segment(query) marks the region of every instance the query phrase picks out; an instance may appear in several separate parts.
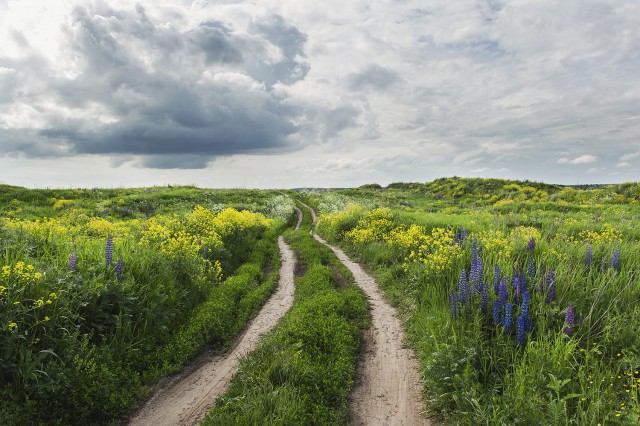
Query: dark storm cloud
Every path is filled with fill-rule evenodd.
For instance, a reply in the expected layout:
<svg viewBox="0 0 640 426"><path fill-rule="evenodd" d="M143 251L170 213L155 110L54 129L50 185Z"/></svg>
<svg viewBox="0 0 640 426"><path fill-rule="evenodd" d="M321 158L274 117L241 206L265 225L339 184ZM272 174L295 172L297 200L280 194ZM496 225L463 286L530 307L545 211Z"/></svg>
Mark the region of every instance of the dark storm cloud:
<svg viewBox="0 0 640 426"><path fill-rule="evenodd" d="M265 21L256 23L255 28L256 32L262 36L271 43L279 48L282 56L280 60L274 63L269 63L263 62L255 63L250 72L253 77L263 82L268 86L271 86L277 82L281 82L285 84L292 84L300 80L304 79L309 71L309 65L299 60L305 57L304 50L304 46L308 37L294 26L287 24L282 17L276 15Z"/></svg>
<svg viewBox="0 0 640 426"><path fill-rule="evenodd" d="M256 21L248 31L240 31L222 22L207 20L188 31L180 31L173 26L152 22L141 5L132 10L114 10L102 3L96 3L91 7L76 7L71 14L71 25L65 29L66 37L61 64L43 63L37 71L25 64L0 65L0 88L18 86L13 68L25 68L23 85L33 89L24 94L39 113L37 128L3 132L2 151L30 157L94 154L135 157L134 163L142 167L163 168L203 168L216 156L243 153L281 152L299 148L290 138L300 130L292 123L297 121L296 111L282 90L274 91L275 83L289 85L304 78L310 69L303 60L306 35L277 15ZM354 122L348 118L338 119L332 111L316 111L317 115L327 117L326 135L334 135ZM45 81L37 89L32 83L39 78ZM0 102L8 102L7 96L3 90Z"/></svg>
<svg viewBox="0 0 640 426"><path fill-rule="evenodd" d="M376 64L373 64L365 70L359 73L355 73L348 76L347 80L350 88L354 90L372 89L383 90L388 88L399 81L399 75L394 71L388 69Z"/></svg>

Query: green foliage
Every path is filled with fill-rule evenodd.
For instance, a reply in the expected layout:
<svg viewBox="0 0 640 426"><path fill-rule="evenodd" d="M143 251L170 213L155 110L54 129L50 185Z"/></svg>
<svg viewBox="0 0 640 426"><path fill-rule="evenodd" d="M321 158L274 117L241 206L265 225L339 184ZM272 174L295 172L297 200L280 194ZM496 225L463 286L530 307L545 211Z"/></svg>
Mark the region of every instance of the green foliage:
<svg viewBox="0 0 640 426"><path fill-rule="evenodd" d="M296 279L295 304L271 333L265 337L256 350L241 361L241 366L230 387L204 421L206 425L283 424L303 424L307 425L344 424L348 423L348 399L354 379L355 367L361 343L361 331L369 322L368 305L362 291L353 285L351 275L329 250L312 239L307 232L309 223L306 217L303 229L287 236L298 255L304 274Z"/></svg>
<svg viewBox="0 0 640 426"><path fill-rule="evenodd" d="M452 424L637 424L640 411L640 340L637 278L640 273L640 251L637 218L640 212L632 199L636 185L606 186L584 190L531 183L453 178L435 181L431 184L392 185L378 195L391 208L391 223L363 222L371 205L322 214L317 230L369 265L389 297L404 311L410 339L421 361L427 409L442 415ZM515 319L520 311L519 303L514 304L514 332L505 336L503 325L493 326L490 303L488 314L481 314L479 294L471 305L457 305L461 311L455 319L450 315L449 294L458 292L458 276L463 269L470 270L472 240L477 240L484 266L484 284L489 288L489 303L494 299L493 268L496 262L508 278L509 296L512 292L513 271L526 270L529 260L535 265L535 276L526 278L531 294L529 313L533 323L522 345L515 342ZM443 229L440 235L465 229L468 235L450 269L438 271L428 255L437 253L438 243L425 237L435 229ZM547 300L543 289L546 271L555 271L556 299ZM564 333L567 305L574 306L576 314L571 334ZM407 237L414 236L423 246L424 262L413 262L415 246ZM620 249L620 269L611 267L614 250ZM535 235L535 248L528 250L525 235ZM534 202L535 193L542 191L550 195ZM429 190L438 189L444 198L433 198ZM592 263L586 264L587 246L592 250ZM321 204L326 194L316 194L316 203ZM384 228L383 237L377 238L376 227ZM411 226L419 226L421 231L410 232ZM350 202L360 202L355 193Z"/></svg>
<svg viewBox="0 0 640 426"><path fill-rule="evenodd" d="M205 220L205 229L213 219L215 229L202 235L193 225L200 216L185 210L175 215L160 214L175 196L176 205L186 206L186 199L204 191L193 188L167 188L157 192L137 190L29 190L1 187L0 195L19 201L7 203L14 214L26 203L47 201L49 207L24 207L20 219L4 220L0 226L0 361L2 386L0 390L0 424L88 424L113 422L143 398L149 387L162 376L177 371L202 350L222 351L230 344L271 293L277 283L279 258L276 239L284 223L220 208L213 212L198 211ZM161 196L151 204L139 203L144 212L102 215L101 204L129 206L127 198L154 196ZM291 209L278 207L287 200L273 201L276 194L265 192L258 197L267 209L285 212ZM113 235L113 264L105 265L106 234ZM119 258L125 259L123 270L118 274L115 267ZM45 220L39 215L50 210L57 217ZM204 244L212 243L205 259L205 248L196 242L201 238ZM72 253L76 260L72 271L69 266ZM70 203L57 203L61 199L74 201ZM121 198L108 198L104 193ZM33 214L38 221L29 220Z"/></svg>

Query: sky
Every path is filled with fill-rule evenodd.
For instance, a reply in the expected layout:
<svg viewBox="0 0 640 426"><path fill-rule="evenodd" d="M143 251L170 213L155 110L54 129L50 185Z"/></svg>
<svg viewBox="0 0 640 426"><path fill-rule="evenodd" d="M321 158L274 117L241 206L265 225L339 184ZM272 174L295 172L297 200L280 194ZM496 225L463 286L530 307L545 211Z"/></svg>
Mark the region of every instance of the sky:
<svg viewBox="0 0 640 426"><path fill-rule="evenodd" d="M184 184L215 188L353 187L368 183L423 182L446 176L490 177L564 184L608 183L640 181L640 2L624 0L340 0L169 1L89 0L0 0L0 183L32 187L121 187Z"/></svg>

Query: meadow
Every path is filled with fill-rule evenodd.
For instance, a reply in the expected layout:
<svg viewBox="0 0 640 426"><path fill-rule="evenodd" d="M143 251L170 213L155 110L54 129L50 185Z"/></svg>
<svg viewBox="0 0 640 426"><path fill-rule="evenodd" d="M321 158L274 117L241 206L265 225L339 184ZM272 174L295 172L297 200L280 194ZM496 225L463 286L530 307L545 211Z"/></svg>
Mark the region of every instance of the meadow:
<svg viewBox="0 0 640 426"><path fill-rule="evenodd" d="M216 191L185 187L164 187L129 189L30 190L2 185L0 192L2 219L0 226L0 303L2 386L0 390L0 417L2 424L87 424L116 422L134 406L160 378L179 370L203 350L222 351L229 346L274 289L278 279L279 254L275 239L293 217L293 201L284 191Z"/></svg>
<svg viewBox="0 0 640 426"><path fill-rule="evenodd" d="M180 370L203 351L221 352L227 349L273 291L278 281L279 256L276 238L282 234L298 255L295 305L252 354L243 359L239 372L204 424L349 424L348 402L361 349L362 330L369 324L368 303L348 272L332 254L309 236L309 216L300 231L291 231L296 198L314 207L320 218L314 229L325 239L339 245L374 275L389 300L400 310L409 339L419 359L427 413L448 424L580 424L639 424L640 416L640 183L575 187L491 179L442 178L428 183L395 183L384 188L374 184L352 189L313 191L214 190L172 186L130 189L29 190L0 184L0 361L1 365L0 414L1 424L114 424L124 420L161 378Z"/></svg>
<svg viewBox="0 0 640 426"><path fill-rule="evenodd" d="M493 179L449 178L425 184L395 184L383 189L374 185L354 190L309 193L310 202L320 211L317 233L345 248L372 271L387 294L402 311L411 342L420 360L427 410L450 424L551 424L638 424L640 420L639 392L640 384L640 184L630 184L575 188L525 182L510 182Z"/></svg>

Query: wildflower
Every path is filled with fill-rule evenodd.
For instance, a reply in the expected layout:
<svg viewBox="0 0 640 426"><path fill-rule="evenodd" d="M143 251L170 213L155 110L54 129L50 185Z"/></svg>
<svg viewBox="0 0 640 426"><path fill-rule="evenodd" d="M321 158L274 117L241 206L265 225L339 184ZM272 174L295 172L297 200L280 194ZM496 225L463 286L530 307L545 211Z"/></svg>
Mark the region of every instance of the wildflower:
<svg viewBox="0 0 640 426"><path fill-rule="evenodd" d="M508 292L506 284L507 277L504 277L499 287L499 292L498 296L500 300L502 303L506 303L506 302L508 298Z"/></svg>
<svg viewBox="0 0 640 426"><path fill-rule="evenodd" d="M459 301L461 304L465 304L467 300L468 290L468 284L466 278L466 272L464 269L460 274L459 278L458 289L458 297Z"/></svg>
<svg viewBox="0 0 640 426"><path fill-rule="evenodd" d="M449 302L451 318L457 318L457 298L455 292L451 292L449 295Z"/></svg>
<svg viewBox="0 0 640 426"><path fill-rule="evenodd" d="M75 249L74 250L74 251L70 256L69 260L68 271L74 271L76 267L77 259L77 257Z"/></svg>
<svg viewBox="0 0 640 426"><path fill-rule="evenodd" d="M522 284L521 280L519 276L514 274L513 282L512 284L514 291L514 303L519 303L520 296L522 291Z"/></svg>
<svg viewBox="0 0 640 426"><path fill-rule="evenodd" d="M548 269L545 278L544 283L546 283L546 298L547 304L555 300L556 293L555 290L555 274L552 269Z"/></svg>
<svg viewBox="0 0 640 426"><path fill-rule="evenodd" d="M527 290L523 295L522 300L521 312L521 316L523 316L527 317L528 315L529 308L530 302L530 294Z"/></svg>
<svg viewBox="0 0 640 426"><path fill-rule="evenodd" d="M529 257L527 268L527 273L531 279L535 278L536 274L536 268L534 263L532 259L530 258Z"/></svg>
<svg viewBox="0 0 640 426"><path fill-rule="evenodd" d="M203 257L206 261L208 258L208 248L206 247L205 246L203 254Z"/></svg>
<svg viewBox="0 0 640 426"><path fill-rule="evenodd" d="M613 254L610 265L614 269L618 271L620 270L620 249L616 248Z"/></svg>
<svg viewBox="0 0 640 426"><path fill-rule="evenodd" d="M501 276L501 272L500 268L498 264L494 264L494 280L493 285L495 294L498 294Z"/></svg>
<svg viewBox="0 0 640 426"><path fill-rule="evenodd" d="M525 248L529 251L531 251L535 249L535 239L532 237L530 237L528 241L527 248Z"/></svg>
<svg viewBox="0 0 640 426"><path fill-rule="evenodd" d="M487 285L482 284L481 289L481 312L486 315L488 308L488 302Z"/></svg>
<svg viewBox="0 0 640 426"><path fill-rule="evenodd" d="M108 266L112 264L113 258L113 240L111 234L109 234L107 240L105 248L105 256L106 266Z"/></svg>
<svg viewBox="0 0 640 426"><path fill-rule="evenodd" d="M586 255L585 262L587 267L590 267L592 263L593 258L591 245L587 245L586 251Z"/></svg>
<svg viewBox="0 0 640 426"><path fill-rule="evenodd" d="M122 274L124 265L124 262L122 256L120 256L115 268L116 275L118 280L121 279Z"/></svg>
<svg viewBox="0 0 640 426"><path fill-rule="evenodd" d="M574 309L572 305L568 305L565 316L565 323L568 325L563 328L563 334L568 335L572 334L575 320L575 313Z"/></svg>
<svg viewBox="0 0 640 426"><path fill-rule="evenodd" d="M9 331L13 331L14 330L18 327L16 323L14 322L10 322L12 323L9 323L7 327Z"/></svg>
<svg viewBox="0 0 640 426"><path fill-rule="evenodd" d="M522 346L525 342L525 335L527 323L527 316L522 314L518 317L517 321L516 330L516 343Z"/></svg>
<svg viewBox="0 0 640 426"><path fill-rule="evenodd" d="M504 306L505 310L504 319L504 332L506 335L510 334L512 327L512 316L513 306L511 303L507 302Z"/></svg>
<svg viewBox="0 0 640 426"><path fill-rule="evenodd" d="M502 303L499 299L494 299L493 304L492 316L494 325L498 325L501 323L501 319Z"/></svg>

